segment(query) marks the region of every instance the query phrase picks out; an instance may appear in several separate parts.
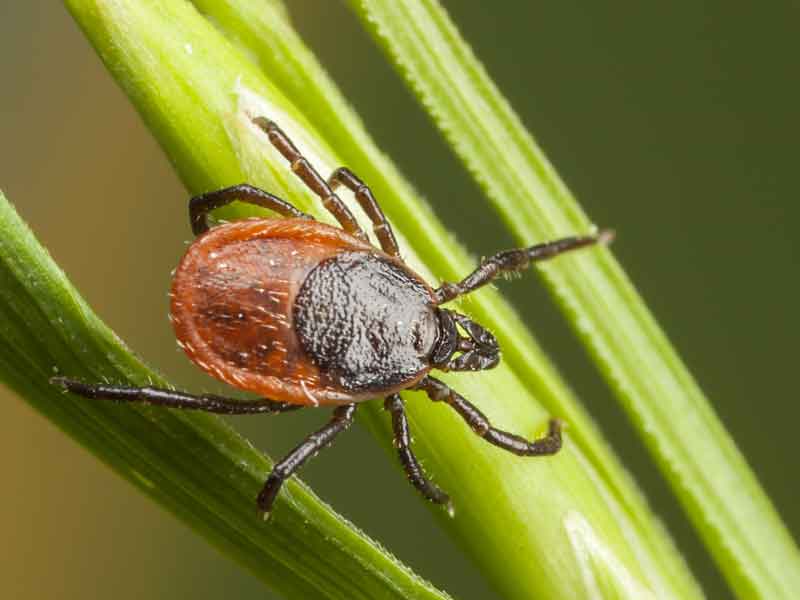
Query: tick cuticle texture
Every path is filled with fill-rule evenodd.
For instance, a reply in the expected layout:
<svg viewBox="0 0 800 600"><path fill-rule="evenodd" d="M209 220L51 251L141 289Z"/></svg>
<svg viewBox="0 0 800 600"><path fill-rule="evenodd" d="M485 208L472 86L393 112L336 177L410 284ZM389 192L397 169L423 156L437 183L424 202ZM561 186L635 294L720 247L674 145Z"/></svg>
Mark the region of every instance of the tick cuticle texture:
<svg viewBox="0 0 800 600"><path fill-rule="evenodd" d="M352 392L362 392L384 390L418 378L430 369L429 357L437 338L438 321L431 290L404 268L387 257L368 252L344 252L323 261L308 274L297 295L294 310L295 329L302 346L313 362L339 386Z"/></svg>

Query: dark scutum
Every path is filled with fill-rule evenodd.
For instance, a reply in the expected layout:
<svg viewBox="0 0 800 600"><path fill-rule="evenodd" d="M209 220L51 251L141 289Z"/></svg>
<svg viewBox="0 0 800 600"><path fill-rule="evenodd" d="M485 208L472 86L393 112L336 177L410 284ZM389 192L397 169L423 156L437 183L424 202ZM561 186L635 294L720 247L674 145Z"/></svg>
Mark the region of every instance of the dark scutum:
<svg viewBox="0 0 800 600"><path fill-rule="evenodd" d="M328 373L336 385L353 392L382 391L412 379L430 366L429 357L437 337L438 321L430 293L424 285L395 263L381 256L368 252L346 252L320 263L307 277L296 296L294 311L294 326L303 348L324 373Z"/></svg>

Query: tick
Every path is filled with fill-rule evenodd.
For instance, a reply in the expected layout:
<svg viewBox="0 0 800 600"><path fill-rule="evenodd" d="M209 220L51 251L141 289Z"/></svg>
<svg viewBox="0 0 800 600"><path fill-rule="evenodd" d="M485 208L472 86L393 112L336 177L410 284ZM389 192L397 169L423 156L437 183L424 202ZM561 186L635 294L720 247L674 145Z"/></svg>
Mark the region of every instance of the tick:
<svg viewBox="0 0 800 600"><path fill-rule="evenodd" d="M490 332L466 316L441 306L494 280L499 274L522 271L532 264L567 251L611 240L610 231L500 252L486 259L460 283L445 282L435 289L403 262L393 231L369 188L347 168L336 169L325 181L275 123L260 116L253 120L306 186L314 192L339 224L339 228L318 222L282 199L246 183L193 197L189 204L190 224L196 237L175 271L171 293L171 319L180 348L204 371L232 386L260 395L260 399L240 400L206 394L196 395L165 389L92 384L57 376L50 382L82 397L230 414L276 413L312 406L334 407L329 422L304 440L273 468L256 500L259 509L266 518L284 481L351 424L360 402L384 397L384 407L391 415L395 445L408 479L426 499L453 510L448 495L427 479L413 453L401 390L420 390L453 408L476 434L492 444L520 456L554 455L562 446L560 421L551 419L547 436L532 441L495 428L478 408L433 375L430 371L478 371L495 367L501 358L498 342ZM270 209L285 219L246 219L210 227L208 213L235 200ZM373 246L335 190L342 185L350 190L372 223L380 248Z"/></svg>

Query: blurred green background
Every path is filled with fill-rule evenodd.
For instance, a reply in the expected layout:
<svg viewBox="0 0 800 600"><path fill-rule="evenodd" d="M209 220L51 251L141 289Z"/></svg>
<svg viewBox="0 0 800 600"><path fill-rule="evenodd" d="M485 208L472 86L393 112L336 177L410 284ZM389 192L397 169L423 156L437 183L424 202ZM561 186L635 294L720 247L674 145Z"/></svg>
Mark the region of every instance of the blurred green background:
<svg viewBox="0 0 800 600"><path fill-rule="evenodd" d="M794 370L799 329L798 152L800 89L797 76L799 6L793 2L748 3L727 1L614 4L542 1L494 3L449 0L445 6L596 223L618 230L614 249L727 425L795 536L800 529L800 502L796 460L797 386ZM169 275L190 237L185 194L160 151L60 4L4 2L0 3L0 185L98 313L146 360L191 389L223 389L199 375L177 350L166 318ZM202 540L142 496L0 386L0 470L5 478L0 503L0 595L9 598L271 598L258 581L205 545ZM386 63L342 5L328 0L288 1L298 28L349 96L379 141L476 257L513 244L493 213ZM433 582L464 600L495 597L443 534L388 457L357 427L304 471L304 477L334 506ZM664 520L711 598L731 597L613 399L536 280L532 276L502 285L608 435ZM260 447L279 455L323 417L315 413L234 421Z"/></svg>

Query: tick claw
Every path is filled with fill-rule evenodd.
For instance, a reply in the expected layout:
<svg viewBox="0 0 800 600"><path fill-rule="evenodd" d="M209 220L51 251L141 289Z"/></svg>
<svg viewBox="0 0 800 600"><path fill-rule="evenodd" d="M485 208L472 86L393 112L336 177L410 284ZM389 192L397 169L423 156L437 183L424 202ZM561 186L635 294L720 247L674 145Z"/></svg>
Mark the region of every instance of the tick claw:
<svg viewBox="0 0 800 600"><path fill-rule="evenodd" d="M614 230L609 229L605 229L600 231L597 235L597 243L601 245L607 245L611 243L615 239L616 233Z"/></svg>

